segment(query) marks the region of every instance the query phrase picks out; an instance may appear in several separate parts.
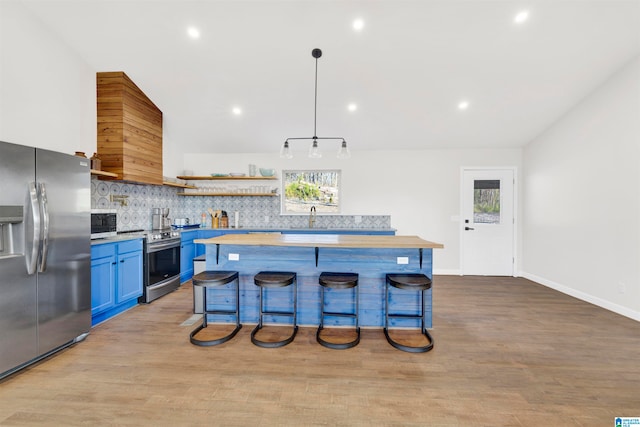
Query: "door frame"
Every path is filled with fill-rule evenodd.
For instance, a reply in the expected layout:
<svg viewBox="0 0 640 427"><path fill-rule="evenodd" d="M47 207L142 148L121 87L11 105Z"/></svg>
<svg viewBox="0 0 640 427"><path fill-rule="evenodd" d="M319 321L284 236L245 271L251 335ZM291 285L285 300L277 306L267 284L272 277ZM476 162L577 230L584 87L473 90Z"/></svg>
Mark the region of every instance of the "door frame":
<svg viewBox="0 0 640 427"><path fill-rule="evenodd" d="M519 259L517 250L518 246L519 223L518 214L519 209L518 198L518 189L519 185L518 176L518 170L516 166L462 166L460 169L460 193L459 216L459 244L460 248L459 259L459 275L463 277L464 247L464 242L463 231L464 225L463 220L464 214L463 210L464 202L464 175L466 171L499 171L510 170L513 174L513 237L511 246L513 259L512 272L512 277L518 277L518 263Z"/></svg>

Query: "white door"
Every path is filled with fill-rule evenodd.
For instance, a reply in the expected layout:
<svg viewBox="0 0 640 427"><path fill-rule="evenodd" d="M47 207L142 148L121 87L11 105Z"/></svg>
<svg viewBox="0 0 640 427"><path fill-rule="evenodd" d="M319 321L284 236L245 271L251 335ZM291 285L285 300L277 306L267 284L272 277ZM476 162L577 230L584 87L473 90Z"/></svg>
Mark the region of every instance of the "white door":
<svg viewBox="0 0 640 427"><path fill-rule="evenodd" d="M461 274L466 275L481 275L514 276L514 230L515 226L514 209L514 200L515 174L514 169L462 169L461 211Z"/></svg>

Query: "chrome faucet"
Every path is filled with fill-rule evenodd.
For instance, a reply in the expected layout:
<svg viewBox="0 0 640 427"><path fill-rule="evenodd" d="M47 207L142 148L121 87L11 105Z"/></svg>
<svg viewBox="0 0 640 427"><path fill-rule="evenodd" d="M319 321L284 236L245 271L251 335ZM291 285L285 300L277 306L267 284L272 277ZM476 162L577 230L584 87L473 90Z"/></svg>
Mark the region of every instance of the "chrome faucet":
<svg viewBox="0 0 640 427"><path fill-rule="evenodd" d="M310 209L309 224L309 228L313 228L315 224L316 220L316 207L314 206L313 205Z"/></svg>

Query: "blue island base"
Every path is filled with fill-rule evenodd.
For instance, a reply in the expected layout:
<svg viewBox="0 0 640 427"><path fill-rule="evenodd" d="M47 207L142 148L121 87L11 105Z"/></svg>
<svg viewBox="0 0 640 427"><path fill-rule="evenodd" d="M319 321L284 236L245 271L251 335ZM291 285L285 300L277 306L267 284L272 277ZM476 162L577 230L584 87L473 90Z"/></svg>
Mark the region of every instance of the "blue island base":
<svg viewBox="0 0 640 427"><path fill-rule="evenodd" d="M316 266L316 248L299 247L229 245L218 245L209 244L206 253L206 270L230 270L239 271L241 323L258 323L259 289L253 282L254 275L261 271L289 271L297 273L298 283L298 324L302 326L318 326L320 321L320 287L318 277L323 272L351 272L359 274L359 322L361 327L384 327L385 274L390 273L422 273L432 278L432 249L423 249L421 258L419 249L386 249L318 248ZM390 287L389 297L391 313L418 314L421 306L421 293ZM291 287L266 289L264 297L265 311L290 311L293 305L293 293ZM325 311L342 312L352 312L354 308L351 290L325 289ZM208 309L227 309L235 303L235 292L232 285L209 288L207 296ZM390 327L419 328L421 323L415 319L390 319ZM353 319L325 316L325 327L354 325ZM426 327L432 328L432 289L426 291ZM265 316L265 323L291 323L291 318L274 316ZM208 322L230 322L235 321L226 316L208 315ZM398 257L408 263L398 264Z"/></svg>

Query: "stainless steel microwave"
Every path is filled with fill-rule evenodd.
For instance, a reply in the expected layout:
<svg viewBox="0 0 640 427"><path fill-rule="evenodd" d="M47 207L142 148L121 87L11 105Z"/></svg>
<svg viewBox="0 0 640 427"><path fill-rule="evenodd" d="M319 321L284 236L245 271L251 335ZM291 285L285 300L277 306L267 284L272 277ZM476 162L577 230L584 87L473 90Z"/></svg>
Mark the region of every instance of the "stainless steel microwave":
<svg viewBox="0 0 640 427"><path fill-rule="evenodd" d="M117 215L116 210L106 209L91 209L91 239L95 239L116 236L117 234Z"/></svg>

